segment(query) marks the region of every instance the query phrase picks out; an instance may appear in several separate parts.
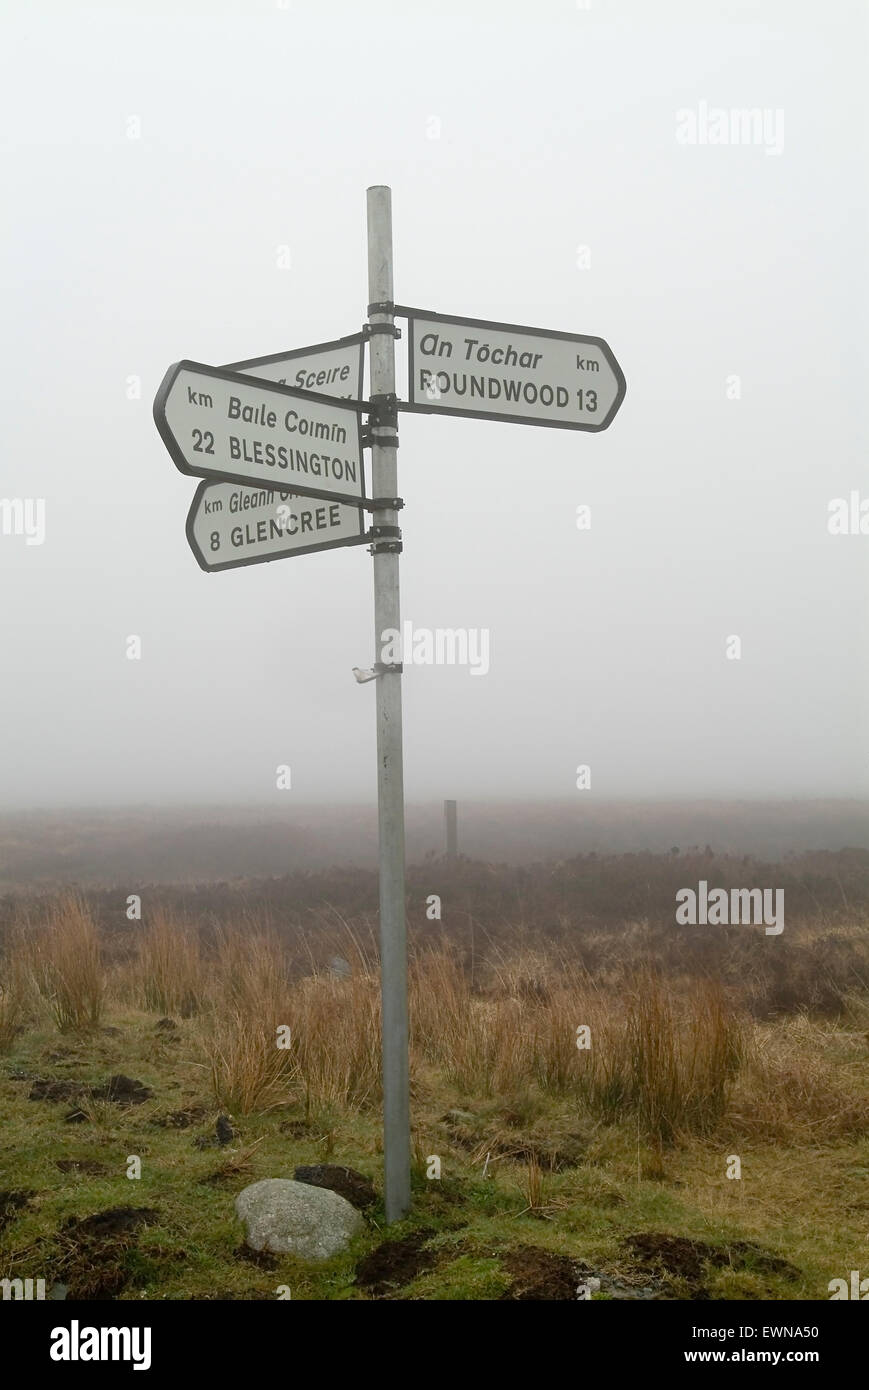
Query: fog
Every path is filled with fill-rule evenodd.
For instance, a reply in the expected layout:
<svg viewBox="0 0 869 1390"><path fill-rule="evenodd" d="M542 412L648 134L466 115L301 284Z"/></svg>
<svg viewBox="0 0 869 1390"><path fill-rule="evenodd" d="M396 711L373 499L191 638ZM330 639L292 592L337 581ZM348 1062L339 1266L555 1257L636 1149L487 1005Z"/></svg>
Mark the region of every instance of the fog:
<svg viewBox="0 0 869 1390"><path fill-rule="evenodd" d="M228 0L25 5L3 6L3 144L5 208L2 499L44 499L44 543L3 522L1 807L194 803L365 803L375 798L374 684L357 685L350 668L374 662L371 560L365 546L207 575L198 568L184 533L195 481L176 470L153 425L152 399L169 365L183 357L216 365L358 333L367 311L365 188L392 187L396 302L435 311L603 337L626 375L627 395L609 429L598 434L432 415L400 415L402 614L415 628L486 630L490 668L408 664L403 678L407 798L864 797L869 789L868 535L859 533L860 502L867 500L867 11L860 4L775 0L709 5L606 0L417 5ZM711 108L768 113L753 143L690 143ZM848 501L851 534L830 533L834 501ZM399 394L406 394L407 325L399 320ZM291 790L275 787L280 765L292 767ZM589 768L590 790L576 789L578 766Z"/></svg>

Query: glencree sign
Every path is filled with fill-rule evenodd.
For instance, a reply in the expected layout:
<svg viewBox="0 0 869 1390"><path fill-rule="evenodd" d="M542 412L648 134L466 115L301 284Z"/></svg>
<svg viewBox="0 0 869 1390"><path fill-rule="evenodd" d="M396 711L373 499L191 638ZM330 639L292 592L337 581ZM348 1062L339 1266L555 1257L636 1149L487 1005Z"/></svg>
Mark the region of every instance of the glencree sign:
<svg viewBox="0 0 869 1390"><path fill-rule="evenodd" d="M386 633L400 632L399 556L402 550L397 472L399 412L431 413L594 433L609 427L625 398L625 377L608 344L599 337L448 315L396 305L393 295L391 190L382 186L368 189L368 317L360 334L217 367L183 359L170 367L155 397L153 418L178 470L201 480L187 517L187 536L196 560L205 571L218 571L365 544L373 558L375 632L382 644ZM402 663L380 658L366 676L376 687L385 1195L386 1221L399 1221L410 1209L410 1146L401 674ZM395 374L396 318L407 320L408 399L397 398ZM368 399L363 398L365 345L370 370ZM370 478L366 476L363 450L370 449Z"/></svg>

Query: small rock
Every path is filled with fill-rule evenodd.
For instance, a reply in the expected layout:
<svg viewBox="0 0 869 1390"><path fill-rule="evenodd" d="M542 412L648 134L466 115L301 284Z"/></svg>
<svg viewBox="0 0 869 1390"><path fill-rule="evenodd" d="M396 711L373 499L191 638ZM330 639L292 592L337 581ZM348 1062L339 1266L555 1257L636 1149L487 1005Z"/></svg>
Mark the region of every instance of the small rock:
<svg viewBox="0 0 869 1390"><path fill-rule="evenodd" d="M297 1167L294 1172L294 1177L297 1181L336 1192L359 1210L363 1210L377 1200L377 1193L371 1181L352 1168L336 1165L319 1164L319 1165Z"/></svg>
<svg viewBox="0 0 869 1390"><path fill-rule="evenodd" d="M292 1254L311 1261L325 1260L344 1250L353 1236L363 1229L364 1223L358 1211L342 1197L330 1190L286 1179L265 1179L245 1187L235 1200L236 1215L245 1223L247 1244L254 1250L282 1254Z"/></svg>
<svg viewBox="0 0 869 1390"><path fill-rule="evenodd" d="M349 978L352 974L352 968L349 962L345 959L339 956L335 956L329 959L328 966L329 972L334 978L345 979Z"/></svg>

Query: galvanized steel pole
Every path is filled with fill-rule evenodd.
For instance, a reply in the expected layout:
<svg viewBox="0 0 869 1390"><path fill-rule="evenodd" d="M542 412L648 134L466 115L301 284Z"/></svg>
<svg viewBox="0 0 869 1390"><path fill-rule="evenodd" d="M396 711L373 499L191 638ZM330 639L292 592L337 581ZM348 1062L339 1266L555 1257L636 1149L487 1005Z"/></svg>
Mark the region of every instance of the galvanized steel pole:
<svg viewBox="0 0 869 1390"><path fill-rule="evenodd" d="M401 671L385 666L376 679L379 844L385 1215L388 1223L400 1220L410 1209L410 1141L404 816ZM387 504L397 499L397 414L395 406L395 367L391 190L383 185L367 189L369 327L372 459L372 497ZM376 661L381 662L385 631L400 632L398 510L386 504L373 511L373 530L385 529L385 537L373 543L375 639Z"/></svg>

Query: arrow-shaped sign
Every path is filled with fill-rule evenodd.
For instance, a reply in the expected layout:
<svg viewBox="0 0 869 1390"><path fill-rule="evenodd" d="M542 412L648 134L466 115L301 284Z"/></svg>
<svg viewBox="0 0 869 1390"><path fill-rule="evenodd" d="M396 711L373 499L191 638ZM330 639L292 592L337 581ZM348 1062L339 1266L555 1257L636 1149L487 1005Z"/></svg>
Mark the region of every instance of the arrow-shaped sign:
<svg viewBox="0 0 869 1390"><path fill-rule="evenodd" d="M262 357L224 364L224 370L236 372L266 380L284 383L295 388L336 397L361 401L363 393L364 338L361 333L304 348L290 350Z"/></svg>
<svg viewBox="0 0 869 1390"><path fill-rule="evenodd" d="M357 505L365 496L360 414L367 409L364 403L341 400L185 360L170 367L155 397L153 419L178 470L189 475Z"/></svg>
<svg viewBox="0 0 869 1390"><path fill-rule="evenodd" d="M409 318L409 402L400 404L400 410L499 420L508 422L596 432L609 427L627 391L624 375L608 344L600 338L503 323L443 315L396 305L395 314Z"/></svg>
<svg viewBox="0 0 869 1390"><path fill-rule="evenodd" d="M197 489L187 518L186 531L189 544L200 567L210 572L262 563L289 556L369 543L371 538L365 531L364 510L343 503L232 484L203 482Z"/></svg>

